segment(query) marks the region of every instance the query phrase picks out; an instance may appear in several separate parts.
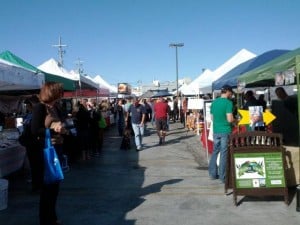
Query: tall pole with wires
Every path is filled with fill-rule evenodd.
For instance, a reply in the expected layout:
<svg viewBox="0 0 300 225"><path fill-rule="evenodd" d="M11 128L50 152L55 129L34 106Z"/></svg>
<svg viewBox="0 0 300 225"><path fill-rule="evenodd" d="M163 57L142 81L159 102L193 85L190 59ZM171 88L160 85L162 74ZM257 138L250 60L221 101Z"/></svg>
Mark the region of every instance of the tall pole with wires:
<svg viewBox="0 0 300 225"><path fill-rule="evenodd" d="M59 38L59 43L51 46L56 47L58 48L59 62L61 67L63 67L63 56L66 52L63 48L63 47L67 47L67 45L63 44L62 43L60 35Z"/></svg>
<svg viewBox="0 0 300 225"><path fill-rule="evenodd" d="M183 47L184 45L184 43L173 43L169 44L169 47L174 47L176 51L176 93L177 99L179 95L178 88L178 47Z"/></svg>
<svg viewBox="0 0 300 225"><path fill-rule="evenodd" d="M81 75L83 72L83 68L82 70L83 62L85 62L79 59L81 58L78 58L76 62L76 65L78 69L77 68L78 72L78 77L79 75L78 80L79 88L80 96L82 93L82 88L81 79Z"/></svg>

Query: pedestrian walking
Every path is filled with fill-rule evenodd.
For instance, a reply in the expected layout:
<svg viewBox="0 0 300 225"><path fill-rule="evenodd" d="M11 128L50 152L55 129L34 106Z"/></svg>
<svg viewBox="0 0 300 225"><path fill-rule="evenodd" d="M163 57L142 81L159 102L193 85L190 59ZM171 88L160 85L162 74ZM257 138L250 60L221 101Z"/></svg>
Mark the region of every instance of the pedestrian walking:
<svg viewBox="0 0 300 225"><path fill-rule="evenodd" d="M123 136L124 131L125 127L125 111L124 106L126 102L125 103L125 99L119 99L117 104L116 107L116 115L118 116L116 116L118 132L119 136Z"/></svg>
<svg viewBox="0 0 300 225"><path fill-rule="evenodd" d="M135 97L134 102L128 109L128 111L126 117L126 122L128 122L129 116L131 113L131 122L134 133L135 138L136 150L138 151L142 150L142 141L144 134L144 125L145 121L146 109L144 106L145 105L140 104L139 100L136 98Z"/></svg>
<svg viewBox="0 0 300 225"><path fill-rule="evenodd" d="M163 144L165 142L165 138L167 129L167 124L169 109L168 103L162 98L164 97L160 97L154 106L155 118L156 128L159 139L159 145Z"/></svg>

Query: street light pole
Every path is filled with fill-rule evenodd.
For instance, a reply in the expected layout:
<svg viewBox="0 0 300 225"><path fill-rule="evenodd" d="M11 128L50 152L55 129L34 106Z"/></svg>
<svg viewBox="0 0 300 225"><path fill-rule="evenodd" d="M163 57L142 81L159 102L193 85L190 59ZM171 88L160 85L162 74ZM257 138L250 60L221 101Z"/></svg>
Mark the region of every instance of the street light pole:
<svg viewBox="0 0 300 225"><path fill-rule="evenodd" d="M184 43L172 43L168 45L170 46L168 47L175 47L176 53L176 95L178 99L178 93L179 95L178 90L178 47L183 47L184 45Z"/></svg>

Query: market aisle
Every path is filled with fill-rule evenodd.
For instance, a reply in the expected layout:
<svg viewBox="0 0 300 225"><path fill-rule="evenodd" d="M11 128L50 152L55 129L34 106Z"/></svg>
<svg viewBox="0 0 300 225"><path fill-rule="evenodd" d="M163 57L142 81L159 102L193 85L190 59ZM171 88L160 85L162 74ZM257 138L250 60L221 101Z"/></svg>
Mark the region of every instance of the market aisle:
<svg viewBox="0 0 300 225"><path fill-rule="evenodd" d="M116 128L112 127L107 131L103 154L98 158L94 158L88 161L77 163L72 165L63 182L58 204L58 211L61 219L65 225L152 225L154 224L167 225L230 224L251 224L255 223L270 224L270 217L273 225L292 224L298 224L300 220L300 215L295 209L295 200L287 207L281 199L264 200L257 198L247 199L238 207L234 207L232 195L225 196L223 185L216 181L209 180L207 174L207 161L206 154L200 145L199 136L185 130L180 123L171 123L169 134L166 139L166 144L158 147L158 138L154 130L150 128L150 135L144 138L145 147L143 151L137 152L133 148L129 151L119 150L121 139L117 134ZM5 221L6 225L24 224L29 225L37 224L38 195L29 195L26 183L19 176L12 184L9 195L9 208L0 212L0 221Z"/></svg>

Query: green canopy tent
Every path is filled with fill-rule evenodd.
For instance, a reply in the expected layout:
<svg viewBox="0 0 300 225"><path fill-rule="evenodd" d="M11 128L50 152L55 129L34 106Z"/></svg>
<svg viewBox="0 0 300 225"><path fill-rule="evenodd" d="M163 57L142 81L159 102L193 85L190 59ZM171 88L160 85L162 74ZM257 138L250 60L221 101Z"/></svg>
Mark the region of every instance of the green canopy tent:
<svg viewBox="0 0 300 225"><path fill-rule="evenodd" d="M275 86L275 77L277 73L289 71L293 71L295 75L296 79L298 100L298 112L300 112L300 106L299 102L300 98L299 77L300 71L300 48L297 49L282 55L257 68L245 73L238 77L238 81L242 86L249 87L266 87ZM300 115L298 115L299 119L300 122Z"/></svg>
<svg viewBox="0 0 300 225"><path fill-rule="evenodd" d="M15 55L9 51L5 51L1 53L0 54L0 58L12 63L16 65L27 69L32 71L36 73L43 73L45 74L45 82L50 81L62 83L64 87L64 90L69 91L74 91L76 88L76 81L59 76L53 74L47 73L45 73L46 72L40 70L34 66L25 61L19 57Z"/></svg>
<svg viewBox="0 0 300 225"><path fill-rule="evenodd" d="M265 64L264 64L257 68L247 72L238 77L239 86L243 87L270 87L275 86L275 78L277 74L284 73L293 75L295 79L294 83L287 83L289 84L293 84L296 82L297 86L298 110L298 124L299 130L300 128L300 106L299 102L300 98L300 87L299 83L300 69L300 47L294 50L280 56ZM285 82L281 85L287 85ZM300 143L299 144L300 149Z"/></svg>
<svg viewBox="0 0 300 225"><path fill-rule="evenodd" d="M75 91L76 87L76 81L59 76L52 74L48 74L50 73L43 72L45 75L45 81L48 82L55 82L62 83L65 91Z"/></svg>
<svg viewBox="0 0 300 225"><path fill-rule="evenodd" d="M300 73L300 48L298 48L294 50L280 56L272 60L267 63L260 66L254 69L243 74L239 77L238 76L238 81L242 86L249 87L263 87L274 86L275 84L275 77L276 73L285 71L292 70L294 71L296 75Z"/></svg>

